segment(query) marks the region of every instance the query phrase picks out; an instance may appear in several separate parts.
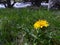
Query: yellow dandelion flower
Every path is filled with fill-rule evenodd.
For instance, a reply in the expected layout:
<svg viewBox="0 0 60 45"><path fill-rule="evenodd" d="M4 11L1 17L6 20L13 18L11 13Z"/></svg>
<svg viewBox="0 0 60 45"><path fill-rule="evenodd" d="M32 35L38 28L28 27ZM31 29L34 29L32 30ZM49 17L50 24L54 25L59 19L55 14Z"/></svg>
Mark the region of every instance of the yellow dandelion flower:
<svg viewBox="0 0 60 45"><path fill-rule="evenodd" d="M48 22L45 20L37 20L39 21L35 22L34 27L36 29L40 28L47 27L49 26Z"/></svg>

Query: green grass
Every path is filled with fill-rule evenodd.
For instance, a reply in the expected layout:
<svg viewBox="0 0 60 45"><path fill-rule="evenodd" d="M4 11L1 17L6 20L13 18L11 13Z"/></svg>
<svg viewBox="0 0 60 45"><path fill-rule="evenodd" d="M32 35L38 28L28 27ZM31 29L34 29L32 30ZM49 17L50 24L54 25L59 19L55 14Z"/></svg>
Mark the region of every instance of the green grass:
<svg viewBox="0 0 60 45"><path fill-rule="evenodd" d="M58 10L52 10L48 11L44 9L40 9L38 10L25 8L23 9L0 9L0 32L1 32L0 36L1 34L0 39L1 45L5 45L3 44L8 45L18 45L14 43L16 43L16 38L19 38L20 35L22 36L20 38L23 38L24 41L23 42L22 45L25 45L23 43L27 43L25 44L30 45L31 44L32 45L36 44L34 45L60 45L60 11ZM43 36L41 36L39 38L39 36L35 30L33 26L33 25L35 22L36 21L40 19L44 19L48 21L50 25L49 26L49 27L45 29L46 34L46 37L45 35L44 37L45 34L43 35L42 34L45 32L41 32L42 31L40 30L37 31L41 31L38 33L41 33L39 34ZM38 39L35 38L38 37ZM10 43L14 42L13 43L13 44ZM45 37L47 38L44 38Z"/></svg>

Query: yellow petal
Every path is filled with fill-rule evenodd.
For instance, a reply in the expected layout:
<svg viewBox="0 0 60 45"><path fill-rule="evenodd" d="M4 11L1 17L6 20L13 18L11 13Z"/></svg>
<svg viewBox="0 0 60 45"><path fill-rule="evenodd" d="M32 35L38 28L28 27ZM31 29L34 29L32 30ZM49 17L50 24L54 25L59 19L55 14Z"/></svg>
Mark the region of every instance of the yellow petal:
<svg viewBox="0 0 60 45"><path fill-rule="evenodd" d="M40 28L43 28L43 26L40 26Z"/></svg>

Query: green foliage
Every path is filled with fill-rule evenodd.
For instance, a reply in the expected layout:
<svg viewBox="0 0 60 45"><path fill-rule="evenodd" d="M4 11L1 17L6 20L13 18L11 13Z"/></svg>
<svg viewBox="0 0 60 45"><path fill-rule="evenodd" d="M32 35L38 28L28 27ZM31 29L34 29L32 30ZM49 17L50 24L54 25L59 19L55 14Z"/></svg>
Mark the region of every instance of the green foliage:
<svg viewBox="0 0 60 45"><path fill-rule="evenodd" d="M32 10L25 8L23 9L0 9L0 45L16 45L20 44L21 45L60 45L60 13L57 12L60 12L60 11L49 11L42 9L36 10L32 9ZM39 29L35 30L33 26L33 25L37 19L38 21L40 19L44 19L48 21L50 25L49 27L42 30L43 29ZM22 43L18 43L18 40L22 41L20 42Z"/></svg>

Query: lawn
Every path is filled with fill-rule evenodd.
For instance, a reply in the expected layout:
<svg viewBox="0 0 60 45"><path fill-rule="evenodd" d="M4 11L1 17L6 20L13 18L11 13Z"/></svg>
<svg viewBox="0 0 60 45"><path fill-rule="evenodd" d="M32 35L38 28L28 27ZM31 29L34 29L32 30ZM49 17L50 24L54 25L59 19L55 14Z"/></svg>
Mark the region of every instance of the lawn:
<svg viewBox="0 0 60 45"><path fill-rule="evenodd" d="M34 9L26 8L22 8L24 9L0 9L0 45L20 45L18 44L23 45L60 45L60 10L52 10L48 11L48 10L42 8L38 10ZM39 19L43 20L47 20L49 24L49 26L43 30L39 29L34 29L33 25L34 25L35 22L39 20Z"/></svg>

